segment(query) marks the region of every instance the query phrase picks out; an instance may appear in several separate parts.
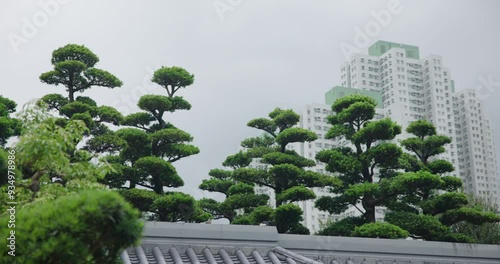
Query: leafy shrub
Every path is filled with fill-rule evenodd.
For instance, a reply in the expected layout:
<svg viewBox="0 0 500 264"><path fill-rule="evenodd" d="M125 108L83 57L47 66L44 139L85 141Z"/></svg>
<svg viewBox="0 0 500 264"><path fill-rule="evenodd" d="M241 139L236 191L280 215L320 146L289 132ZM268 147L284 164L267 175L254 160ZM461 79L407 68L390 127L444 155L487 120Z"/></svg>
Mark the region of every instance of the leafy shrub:
<svg viewBox="0 0 500 264"><path fill-rule="evenodd" d="M366 223L366 220L362 217L347 217L339 221L327 223L328 224L317 233L318 235L329 236L351 236L352 233L357 226L360 226Z"/></svg>
<svg viewBox="0 0 500 264"><path fill-rule="evenodd" d="M395 225L388 223L383 223L378 222L374 223L370 223L362 225L363 226L356 227L352 234L353 236L360 237L385 238L396 239L400 238L404 238L408 237L409 233L405 230Z"/></svg>
<svg viewBox="0 0 500 264"><path fill-rule="evenodd" d="M57 263L114 263L118 258L120 252L126 248L135 244L138 240L142 231L142 223L138 220L139 216L138 211L134 209L117 194L111 191L93 190L87 190L75 195L70 195L59 198L49 203L41 204L37 207L23 208L16 212L15 229L8 227L9 216L0 217L0 233L8 234L11 230L15 230L15 258L6 254L8 240L4 238L0 240L0 246L4 252L0 253L0 264L15 263Z"/></svg>

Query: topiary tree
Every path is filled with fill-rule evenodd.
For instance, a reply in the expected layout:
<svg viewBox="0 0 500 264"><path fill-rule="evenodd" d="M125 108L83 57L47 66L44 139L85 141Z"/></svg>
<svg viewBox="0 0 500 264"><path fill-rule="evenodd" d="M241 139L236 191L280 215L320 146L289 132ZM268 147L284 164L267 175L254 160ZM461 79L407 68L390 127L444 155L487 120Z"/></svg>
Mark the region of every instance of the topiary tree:
<svg viewBox="0 0 500 264"><path fill-rule="evenodd" d="M463 234L471 238L478 243L483 244L500 244L500 223L496 222L492 223L473 224L466 221L462 221L457 223L450 226L451 232L456 233ZM492 203L486 199L482 197L478 197L468 196L469 203L464 207L476 209L477 211L486 212L490 212L499 215L498 206Z"/></svg>
<svg viewBox="0 0 500 264"><path fill-rule="evenodd" d="M164 188L175 188L185 185L172 163L198 153L199 149L191 144L193 139L191 135L165 121L166 114L181 110L189 110L192 106L181 97L175 95L178 90L192 84L195 77L180 67L163 67L155 71L152 81L166 89L168 96L158 95L145 95L140 98L138 105L143 112L134 113L126 116L121 124L128 127L117 130L113 136L99 135L88 141L86 148L98 153L107 152L107 156L102 159L111 164L116 172L108 175L102 182L113 188L125 188L131 191L137 187L144 187L157 194L157 196L144 192L135 192L130 195L125 191L119 192L126 197L132 196L136 198L129 200L144 212L154 214L153 218L162 221L200 221L206 218L198 203L192 197L174 192L166 192ZM176 206L183 213L171 214L164 212ZM152 202L146 205L142 202L153 198ZM135 199L142 195L144 195L144 199Z"/></svg>
<svg viewBox="0 0 500 264"><path fill-rule="evenodd" d="M355 227L355 228L351 235L357 237L373 237L380 238L397 239L408 238L409 232L397 226L387 223L374 222L376 223L370 223Z"/></svg>
<svg viewBox="0 0 500 264"><path fill-rule="evenodd" d="M16 212L15 230L9 224L9 215L5 214L0 218L0 233L15 237L15 248L9 248L10 240L3 238L0 242L2 249L2 257L0 263L8 264L15 263L119 263L119 254L126 248L137 244L142 232L143 225L139 220L139 213L121 198L118 194L104 190L97 191L93 190L88 190L77 194L58 198L49 203L42 204L35 207L21 209Z"/></svg>
<svg viewBox="0 0 500 264"><path fill-rule="evenodd" d="M248 153L241 151L238 153L230 156L223 162L223 166L232 168L232 170L213 169L208 173L212 178L203 180L199 188L206 191L222 193L225 197L225 201L219 202L213 199L205 198L201 199L200 203L203 209L212 215L214 219L227 218L231 224L238 215L241 218L236 222L254 224L254 219L243 220L242 214L251 212L256 207L267 205L269 198L266 194L255 194L254 185L247 183L237 181L232 178L233 171L237 169L246 167L251 163L252 159Z"/></svg>
<svg viewBox="0 0 500 264"><path fill-rule="evenodd" d="M277 108L269 114L269 118L260 118L249 121L247 125L265 132L266 136L260 139L254 138L243 141L242 146L247 147L247 154L270 167L266 169L260 169L243 167L235 169L231 176L233 180L250 183L271 188L275 194L275 205L276 209L271 220L276 224L279 233L309 233L308 229L300 224L302 220L302 210L294 202L309 200L316 197L314 193L310 188L315 187L333 186L337 183L335 178L306 170L303 168L314 166L315 162L299 156L295 151L287 150L287 144L298 142L309 142L317 139L316 134L305 129L294 127L301 117L291 110L284 110Z"/></svg>
<svg viewBox="0 0 500 264"><path fill-rule="evenodd" d="M122 86L122 82L109 72L94 67L97 62L99 62L99 58L90 50L84 46L73 44L67 44L66 46L53 50L51 62L54 67L52 71L47 72L40 75L40 80L45 83L53 85L63 85L68 93L69 102L74 102L75 100L74 94L78 92L82 92L94 86L113 88Z"/></svg>
<svg viewBox="0 0 500 264"><path fill-rule="evenodd" d="M434 240L456 242L477 242L474 238L464 233L460 233L458 229L452 229L451 226L464 222L475 225L499 222L500 216L494 213L467 206L469 202L466 195L460 191L462 184L461 179L451 176L444 176L455 169L450 162L435 157L445 151L445 145L451 142L450 138L436 134L436 129L430 122L423 120L411 122L406 131L416 136L401 141L401 145L412 154L407 154L403 157L402 164L407 172L398 174L384 182L384 192L392 197L385 205L392 211L386 215L386 221L397 225L408 231L412 237L428 240Z"/></svg>
<svg viewBox="0 0 500 264"><path fill-rule="evenodd" d="M22 128L21 124L18 119L9 116L14 113L16 109L17 104L13 101L0 95L0 148L4 147L8 139L13 136L18 136L21 132L21 128Z"/></svg>
<svg viewBox="0 0 500 264"><path fill-rule="evenodd" d="M8 183L9 179L9 171L15 171L8 168L13 166L9 162L9 156L8 149L4 149L4 147L10 137L20 135L22 128L21 122L18 119L10 117L10 114L14 113L16 109L16 103L13 101L2 96L0 96L0 174L6 177L0 177L0 186Z"/></svg>
<svg viewBox="0 0 500 264"><path fill-rule="evenodd" d="M350 206L354 206L361 213L365 223L372 223L376 221L375 214L375 207L384 205L386 198L377 179L385 177L379 172L384 169L397 168L399 164L398 160L402 153L401 148L395 144L390 142L401 132L401 127L389 119L374 120L376 103L372 98L361 95L351 95L339 99L332 105L333 115L328 117L328 121L332 126L325 137L331 139L336 138L344 140L350 143L347 147L334 147L336 148L320 151L315 158L326 164L326 170L337 175L336 179L340 180L341 184L333 186L330 191L336 195L332 197L327 196L321 197L315 203L319 209L335 214L339 214L347 210ZM343 230L344 223L340 222L338 227L331 227L330 230ZM345 231L341 234L350 233L354 230Z"/></svg>

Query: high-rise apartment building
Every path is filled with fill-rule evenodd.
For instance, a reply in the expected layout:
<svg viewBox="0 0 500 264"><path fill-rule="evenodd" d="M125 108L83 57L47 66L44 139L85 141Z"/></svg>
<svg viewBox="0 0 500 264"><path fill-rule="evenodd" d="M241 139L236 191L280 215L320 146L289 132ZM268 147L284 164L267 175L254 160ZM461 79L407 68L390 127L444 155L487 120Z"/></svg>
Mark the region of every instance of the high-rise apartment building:
<svg viewBox="0 0 500 264"><path fill-rule="evenodd" d="M495 144L493 136L493 132L489 121L486 117L481 102L476 96L475 90L470 89L466 89L453 95L454 114L456 129L457 155L458 153L460 175L466 192L480 196L495 204L500 205L500 180L498 176L496 158Z"/></svg>
<svg viewBox="0 0 500 264"><path fill-rule="evenodd" d="M340 74L342 86L371 91L379 91L382 95L382 103L386 116L406 128L410 122L422 119L431 121L436 127L438 133L455 139L455 125L452 94L454 93L454 86L449 69L445 67L440 56L430 56L420 59L419 47L383 41L379 41L368 48L368 55L362 54L355 54L346 62L341 65ZM456 169L451 175L459 176L458 156L456 150L456 140L454 140L439 157L453 163ZM398 139L409 137L404 130Z"/></svg>

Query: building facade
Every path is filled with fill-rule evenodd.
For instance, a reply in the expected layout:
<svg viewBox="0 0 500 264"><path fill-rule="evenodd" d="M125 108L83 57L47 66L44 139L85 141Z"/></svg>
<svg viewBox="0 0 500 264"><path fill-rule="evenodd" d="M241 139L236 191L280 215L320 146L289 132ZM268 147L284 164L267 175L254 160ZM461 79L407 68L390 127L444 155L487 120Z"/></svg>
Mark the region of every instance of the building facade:
<svg viewBox="0 0 500 264"><path fill-rule="evenodd" d="M485 115L481 102L476 96L475 90L467 89L453 95L454 116L456 127L457 155L458 153L460 176L464 185L464 190L468 193L483 197L489 202L498 206L500 199L500 180L498 176L495 145L492 128L488 119Z"/></svg>

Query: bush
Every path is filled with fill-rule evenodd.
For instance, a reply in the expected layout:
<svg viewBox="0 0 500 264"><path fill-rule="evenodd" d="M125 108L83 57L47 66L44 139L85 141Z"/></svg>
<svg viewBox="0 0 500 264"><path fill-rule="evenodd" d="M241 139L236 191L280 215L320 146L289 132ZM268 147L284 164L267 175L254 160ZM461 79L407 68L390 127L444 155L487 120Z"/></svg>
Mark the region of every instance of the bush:
<svg viewBox="0 0 500 264"><path fill-rule="evenodd" d="M385 238L393 239L406 238L409 236L409 233L405 230L395 225L388 223L383 223L377 222L375 223L370 223L362 225L363 226L356 227L352 234L353 236L360 237Z"/></svg>
<svg viewBox="0 0 500 264"><path fill-rule="evenodd" d="M116 193L110 191L94 190L88 190L75 195L65 196L57 199L50 203L41 204L37 207L19 209L16 213L15 228L8 227L9 216L0 217L0 233L8 234L11 230L15 230L15 262L28 264L33 263L115 263L121 251L137 242L141 235L142 229L142 223L138 220L139 212L133 208ZM8 256L5 251L0 254L0 264L14 263L14 257ZM0 244L1 250L9 250L7 246L8 240L2 237Z"/></svg>
<svg viewBox="0 0 500 264"><path fill-rule="evenodd" d="M138 189L134 188L132 189L127 189L117 190L117 192L136 208L141 211L146 212L151 211L150 209L156 199L161 196L153 191L142 189Z"/></svg>
<svg viewBox="0 0 500 264"><path fill-rule="evenodd" d="M348 217L336 222L330 222L326 224L326 226L319 231L318 230L317 235L330 236L351 236L352 233L357 226L360 226L366 223L366 220L362 217Z"/></svg>

